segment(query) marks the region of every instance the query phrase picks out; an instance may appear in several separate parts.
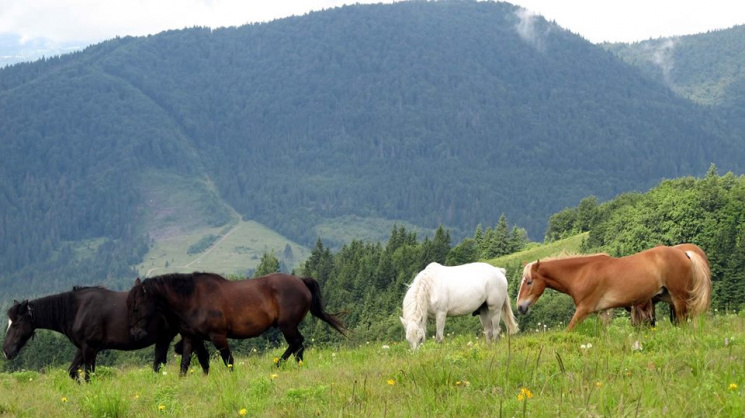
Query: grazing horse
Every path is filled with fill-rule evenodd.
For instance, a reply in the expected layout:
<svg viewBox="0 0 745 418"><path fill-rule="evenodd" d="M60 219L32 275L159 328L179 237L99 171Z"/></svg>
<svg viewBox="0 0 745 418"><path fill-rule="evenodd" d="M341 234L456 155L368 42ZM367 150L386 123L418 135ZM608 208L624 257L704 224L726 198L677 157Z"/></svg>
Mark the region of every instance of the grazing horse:
<svg viewBox="0 0 745 418"><path fill-rule="evenodd" d="M704 312L709 307L711 287L710 273L707 262L695 251L682 251L673 247L659 246L633 255L617 258L602 254L552 259L532 262L525 266L521 286L517 297L518 311L525 315L547 287L572 296L577 309L566 330L571 330L590 314L612 308L638 305L653 299L658 299L669 303L679 320Z"/></svg>
<svg viewBox="0 0 745 418"><path fill-rule="evenodd" d="M293 353L298 362L303 359L304 338L299 331L298 326L308 312L327 323L344 336L346 328L336 317L324 311L319 284L312 278L300 278L286 274L277 273L257 278L231 281L213 273L193 273L189 274L169 274L136 281L127 300L132 335L137 339L147 337L150 322L159 315L165 315L173 326L177 327L184 337L181 375L185 374L189 366L191 341L210 340L219 351L225 364L232 369L233 357L228 344L228 338L241 339L256 337L271 327L278 327L289 345L281 357L283 362Z"/></svg>
<svg viewBox="0 0 745 418"><path fill-rule="evenodd" d="M657 297L638 305L635 305L629 308L631 320L631 324L637 326L645 324L650 324L653 328L656 324L656 319L655 306L661 299ZM706 269L709 269L709 263L708 258L704 251L695 244L685 243L683 244L676 245L672 247L684 252L691 251L698 255L704 262L706 266ZM672 324L677 322L674 309L670 309L670 320Z"/></svg>
<svg viewBox="0 0 745 418"><path fill-rule="evenodd" d="M496 341L499 337L499 322L502 315L509 334L514 334L518 329L507 292L508 287L504 269L495 267L486 263L472 263L459 266L446 267L436 263L431 263L415 277L404 297L403 304L403 315L400 319L405 329L406 337L412 350L416 350L425 340L427 317L434 317L436 321L436 341L442 343L446 316L479 315L487 342Z"/></svg>
<svg viewBox="0 0 745 418"><path fill-rule="evenodd" d="M97 353L105 349L128 350L140 349L155 344L154 371L158 371L161 365L166 363L168 347L177 331L168 325L162 316L156 317L148 326L148 337L136 340L130 336L126 303L128 292L118 292L99 287L75 287L71 291L22 302L15 301L13 306L8 310L9 323L3 346L3 353L7 359L15 358L37 329L46 329L58 332L66 336L78 349L69 368L69 376L74 379L78 378L78 371L83 364L85 373L85 380L89 382L89 373L95 371ZM202 341L194 341L199 359L206 374L209 367L209 356Z"/></svg>

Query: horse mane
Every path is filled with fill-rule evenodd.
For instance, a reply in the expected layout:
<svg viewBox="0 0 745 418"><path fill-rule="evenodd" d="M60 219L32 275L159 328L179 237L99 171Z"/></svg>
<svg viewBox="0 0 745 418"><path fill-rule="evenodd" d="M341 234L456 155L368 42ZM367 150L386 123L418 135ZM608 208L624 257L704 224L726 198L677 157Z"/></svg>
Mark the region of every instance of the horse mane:
<svg viewBox="0 0 745 418"><path fill-rule="evenodd" d="M75 287L74 285L72 291L74 292L83 291L89 289L106 289L105 287L101 286L80 286L76 285Z"/></svg>
<svg viewBox="0 0 745 418"><path fill-rule="evenodd" d="M560 260L574 258L578 258L598 256L611 256L607 253L601 253L585 254L564 250L563 250L557 254L547 257L542 258L536 261L533 261L525 264L522 277L524 278L530 276L531 269L533 265L538 261L547 261Z"/></svg>
<svg viewBox="0 0 745 418"><path fill-rule="evenodd" d="M192 273L172 273L145 279L142 284L146 290L156 290L156 288L162 288L170 290L177 295L181 297L188 298L193 295L197 279L208 277L223 280L228 280L221 276L213 273L197 272Z"/></svg>
<svg viewBox="0 0 745 418"><path fill-rule="evenodd" d="M74 290L53 295L43 297L29 301L29 307L33 323L36 328L46 328L53 325L60 325L62 326L71 325L74 320L78 307L75 287Z"/></svg>
<svg viewBox="0 0 745 418"><path fill-rule="evenodd" d="M406 292L403 303L403 317L407 320L411 320L417 323L421 322L423 318L426 318L431 287L431 278L428 266L417 275L409 286L409 290Z"/></svg>

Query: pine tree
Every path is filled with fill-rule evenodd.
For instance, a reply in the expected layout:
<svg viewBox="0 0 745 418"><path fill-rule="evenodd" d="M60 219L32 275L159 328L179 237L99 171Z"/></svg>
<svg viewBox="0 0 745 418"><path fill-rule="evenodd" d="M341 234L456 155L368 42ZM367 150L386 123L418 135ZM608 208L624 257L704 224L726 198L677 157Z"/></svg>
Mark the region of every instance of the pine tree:
<svg viewBox="0 0 745 418"><path fill-rule="evenodd" d="M280 271L280 265L279 261L276 257L273 250L269 253L265 252L262 256L259 264L253 277L259 277L270 274L275 273Z"/></svg>

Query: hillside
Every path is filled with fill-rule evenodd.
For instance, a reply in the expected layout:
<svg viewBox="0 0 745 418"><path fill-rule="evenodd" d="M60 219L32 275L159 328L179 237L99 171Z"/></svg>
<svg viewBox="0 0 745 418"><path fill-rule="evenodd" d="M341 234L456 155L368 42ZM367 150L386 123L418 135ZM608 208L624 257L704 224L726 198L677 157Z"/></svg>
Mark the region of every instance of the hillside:
<svg viewBox="0 0 745 418"><path fill-rule="evenodd" d="M655 39L629 44L605 44L604 47L613 52L625 61L637 67L647 75L660 81L682 96L699 103L727 107L734 107L743 103L743 93L745 89L745 26L736 26L732 28L694 35Z"/></svg>
<svg viewBox="0 0 745 418"><path fill-rule="evenodd" d="M181 198L169 206L204 203L198 223L221 229L237 218L260 223L302 246L311 246L321 234L348 238L345 230L359 230L362 237L380 234L380 225L397 221L430 231L442 223L458 239L471 233L478 223L493 224L503 213L537 240L542 239L549 216L591 194L603 200L629 190L645 190L663 178L703 174L712 161L725 170L742 171L745 151L725 117L684 99L606 51L541 18L526 19L512 4L479 2L410 2L387 5L348 6L268 23L221 29L192 28L137 38L117 38L69 55L0 69L0 272L0 287L59 289L76 283L127 282L137 274L161 226L147 223L148 190ZM149 176L154 171L208 186L207 202L185 189L173 190ZM96 242L95 252L79 252L90 242Z"/></svg>

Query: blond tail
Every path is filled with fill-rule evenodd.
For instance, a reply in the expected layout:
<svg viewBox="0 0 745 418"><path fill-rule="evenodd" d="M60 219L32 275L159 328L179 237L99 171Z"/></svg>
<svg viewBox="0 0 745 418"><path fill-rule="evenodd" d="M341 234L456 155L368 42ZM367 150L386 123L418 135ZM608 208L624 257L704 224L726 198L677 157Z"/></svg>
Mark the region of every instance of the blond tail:
<svg viewBox="0 0 745 418"><path fill-rule="evenodd" d="M505 301L502 307L502 316L506 326L509 334L514 334L518 332L519 328L512 310L511 305L510 298L505 296Z"/></svg>
<svg viewBox="0 0 745 418"><path fill-rule="evenodd" d="M690 315L697 315L704 312L709 308L711 295L711 283L710 270L707 262L700 255L693 251L685 251L692 262L692 285L690 289L689 298L687 302Z"/></svg>

